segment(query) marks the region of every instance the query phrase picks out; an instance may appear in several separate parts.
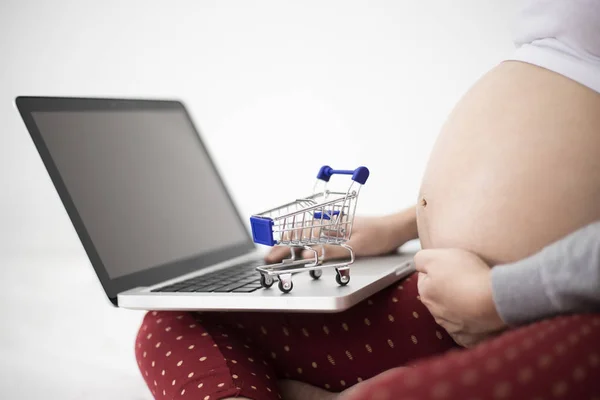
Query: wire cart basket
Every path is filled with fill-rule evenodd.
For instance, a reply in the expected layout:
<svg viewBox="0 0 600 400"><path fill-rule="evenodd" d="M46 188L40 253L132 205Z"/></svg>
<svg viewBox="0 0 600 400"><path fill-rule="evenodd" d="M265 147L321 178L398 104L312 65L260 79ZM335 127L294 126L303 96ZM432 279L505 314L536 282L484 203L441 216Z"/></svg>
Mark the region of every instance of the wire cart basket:
<svg viewBox="0 0 600 400"><path fill-rule="evenodd" d="M260 272L262 286L269 289L278 277L278 288L286 294L293 289L292 274L307 271L313 279L320 279L323 268L336 268L336 282L343 287L350 282L350 265L354 263L354 251L345 243L350 239L357 201L361 187L365 184L369 176L369 171L364 165L353 170L335 170L328 166L322 166L319 171L312 195L254 215L250 219L253 239L255 243L271 246L286 246L290 248L291 257L278 263L255 268ZM349 259L336 262L325 262L325 245L334 245L343 247L349 252ZM329 191L326 186L333 175L351 175L351 184L346 192ZM297 247L312 251L314 259L296 259L295 255ZM319 247L320 251L314 248Z"/></svg>

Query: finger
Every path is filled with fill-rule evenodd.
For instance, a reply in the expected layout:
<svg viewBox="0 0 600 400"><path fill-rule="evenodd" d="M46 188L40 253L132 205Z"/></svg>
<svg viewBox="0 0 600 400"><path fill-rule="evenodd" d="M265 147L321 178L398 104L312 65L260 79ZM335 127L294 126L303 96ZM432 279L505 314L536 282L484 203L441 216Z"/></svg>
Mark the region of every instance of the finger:
<svg viewBox="0 0 600 400"><path fill-rule="evenodd" d="M316 239L320 237L321 233L321 227L314 221L307 221L303 224L304 226L300 233L302 235L298 237L298 239L307 240Z"/></svg>
<svg viewBox="0 0 600 400"><path fill-rule="evenodd" d="M418 272L417 279L417 290L421 296L422 297L423 297L424 285L426 285L425 281L426 281L428 277L426 273L420 272Z"/></svg>
<svg viewBox="0 0 600 400"><path fill-rule="evenodd" d="M301 253L301 258L304 259L313 259L315 258L315 254L313 251L307 250L303 250ZM321 257L321 253L320 249L316 249L318 254L317 257Z"/></svg>
<svg viewBox="0 0 600 400"><path fill-rule="evenodd" d="M428 300L427 296L428 294L426 287L428 278L429 278L427 274L422 272L418 272L417 289L417 290L419 294L423 300Z"/></svg>
<svg viewBox="0 0 600 400"><path fill-rule="evenodd" d="M433 312L432 315L433 316L436 323L437 324L445 329L448 333L455 332L460 330L460 326L457 324L439 315L435 315Z"/></svg>
<svg viewBox="0 0 600 400"><path fill-rule="evenodd" d="M341 238L348 237L350 232L349 227L349 222L347 216L345 215L339 219L339 215L335 215L329 220L328 220L322 224L323 228L322 232L324 236L331 238Z"/></svg>
<svg viewBox="0 0 600 400"><path fill-rule="evenodd" d="M478 334L471 334L460 332L462 333L449 333L449 334L456 343L463 347L468 348L474 347L476 345L480 342L490 337L492 335Z"/></svg>
<svg viewBox="0 0 600 400"><path fill-rule="evenodd" d="M324 246L325 250L325 260L342 259L346 259L350 257L350 253L344 248L340 246L333 246L328 245ZM302 258L314 258L314 252L307 250L302 251ZM314 248L319 252L319 257L321 254L321 250L318 246Z"/></svg>
<svg viewBox="0 0 600 400"><path fill-rule="evenodd" d="M298 221L292 220L294 221L287 221L282 224L281 228L283 231L281 235L281 240L285 242L286 241L299 242L319 238L321 234L321 226L313 221L298 220Z"/></svg>
<svg viewBox="0 0 600 400"><path fill-rule="evenodd" d="M439 306L434 303L426 302L422 302L428 310L431 315L434 319L436 324L444 328L448 333L461 331L462 327L461 324L459 324L450 319L448 319L444 308Z"/></svg>
<svg viewBox="0 0 600 400"><path fill-rule="evenodd" d="M286 246L274 246L271 250L265 257L265 261L269 263L275 263L279 262L285 258L289 258L291 256L291 252L290 247Z"/></svg>
<svg viewBox="0 0 600 400"><path fill-rule="evenodd" d="M426 273L427 271L427 265L429 261L430 257L431 258L429 254L432 250L421 250L415 254L414 258L415 270L421 273Z"/></svg>
<svg viewBox="0 0 600 400"><path fill-rule="evenodd" d="M421 300L423 304L427 306L432 312L431 306L436 306L440 305L440 299L439 290L436 282L434 278L427 274L419 273L419 276L417 284L417 290L419 294Z"/></svg>
<svg viewBox="0 0 600 400"><path fill-rule="evenodd" d="M414 257L415 267L417 271L422 272L430 273L433 268L439 263L433 262L440 259L444 259L447 255L447 249L427 249L418 251Z"/></svg>

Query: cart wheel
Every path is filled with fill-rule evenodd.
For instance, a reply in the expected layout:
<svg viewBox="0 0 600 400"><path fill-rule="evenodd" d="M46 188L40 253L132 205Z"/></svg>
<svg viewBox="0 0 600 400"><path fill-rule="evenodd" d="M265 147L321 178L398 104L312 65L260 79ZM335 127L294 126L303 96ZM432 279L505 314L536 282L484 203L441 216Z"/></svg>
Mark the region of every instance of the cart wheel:
<svg viewBox="0 0 600 400"><path fill-rule="evenodd" d="M261 274L260 281L261 285L265 288L269 288L273 285L274 281L273 277L268 275L265 275Z"/></svg>
<svg viewBox="0 0 600 400"><path fill-rule="evenodd" d="M338 271L336 274L336 281L339 285L344 286L348 284L350 280L350 278L349 274L342 276Z"/></svg>
<svg viewBox="0 0 600 400"><path fill-rule="evenodd" d="M278 284L280 290L284 293L289 293L293 288L293 282L290 281L285 283L284 282L280 280Z"/></svg>
<svg viewBox="0 0 600 400"><path fill-rule="evenodd" d="M309 273L312 278L316 280L317 279L319 279L322 275L322 270L311 270Z"/></svg>

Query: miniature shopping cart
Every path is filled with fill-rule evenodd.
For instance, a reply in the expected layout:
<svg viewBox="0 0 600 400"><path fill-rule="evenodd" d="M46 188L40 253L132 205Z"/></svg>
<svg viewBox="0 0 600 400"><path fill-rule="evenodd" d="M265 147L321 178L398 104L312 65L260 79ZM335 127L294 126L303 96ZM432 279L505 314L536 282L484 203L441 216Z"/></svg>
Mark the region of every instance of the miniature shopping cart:
<svg viewBox="0 0 600 400"><path fill-rule="evenodd" d="M336 282L343 286L350 282L350 266L354 261L354 254L352 248L346 244L351 235L356 206L360 190L369 177L369 170L365 167L360 167L354 170L335 170L328 166L323 166L319 171L312 195L250 217L253 239L255 243L271 246L280 245L290 247L291 258L285 259L280 263L256 267L261 275L260 281L263 287L270 288L277 277L279 281L278 285L281 292L288 293L293 289L292 274L308 271L312 279L319 279L323 268L336 268ZM338 262L324 262L325 254L324 245L336 245L345 248L349 254L349 259ZM331 176L336 174L351 175L351 184L346 192L331 191L326 188ZM314 259L296 259L295 255L298 248L309 250L314 254ZM320 248L320 253L315 247Z"/></svg>

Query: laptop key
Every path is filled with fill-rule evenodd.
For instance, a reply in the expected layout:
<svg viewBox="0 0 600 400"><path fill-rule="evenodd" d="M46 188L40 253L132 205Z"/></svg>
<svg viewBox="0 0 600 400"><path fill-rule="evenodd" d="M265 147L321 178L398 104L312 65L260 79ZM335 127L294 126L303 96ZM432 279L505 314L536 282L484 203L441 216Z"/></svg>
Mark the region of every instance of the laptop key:
<svg viewBox="0 0 600 400"><path fill-rule="evenodd" d="M254 277L250 278L243 279L239 282L244 282L246 284L255 283L259 283L260 285L260 279L255 278L257 277Z"/></svg>
<svg viewBox="0 0 600 400"><path fill-rule="evenodd" d="M236 265L229 268L175 283L170 285L152 290L154 292L210 292L218 290L220 292L233 291L230 289L225 291L225 287L235 286L237 288L244 286L248 291L250 287L246 287L247 284L253 284L256 288L260 287L258 275L255 268L265 264L261 261L252 261L244 264Z"/></svg>
<svg viewBox="0 0 600 400"><path fill-rule="evenodd" d="M193 286L188 286L177 290L177 292L194 292L198 291L198 288L196 286L192 285Z"/></svg>
<svg viewBox="0 0 600 400"><path fill-rule="evenodd" d="M198 291L203 290L206 288L213 287L218 284L215 283L204 283L200 284L196 284L189 287L187 288L192 290L187 290L190 291Z"/></svg>
<svg viewBox="0 0 600 400"><path fill-rule="evenodd" d="M255 284L245 285L241 287L248 288L259 288L263 286L259 283L257 284Z"/></svg>
<svg viewBox="0 0 600 400"><path fill-rule="evenodd" d="M243 286L243 287L238 288L231 291L231 292L236 293L249 293L257 290L261 287L247 287Z"/></svg>
<svg viewBox="0 0 600 400"><path fill-rule="evenodd" d="M176 291L177 290L190 286L190 284L186 283L184 284L173 285L166 287L170 290Z"/></svg>
<svg viewBox="0 0 600 400"><path fill-rule="evenodd" d="M160 287L162 288L153 289L152 292L172 292L177 290L177 288L172 285L168 285L170 286Z"/></svg>
<svg viewBox="0 0 600 400"><path fill-rule="evenodd" d="M235 282L217 289L213 291L216 292L229 292L244 285L244 283L242 282Z"/></svg>
<svg viewBox="0 0 600 400"><path fill-rule="evenodd" d="M216 284L206 287L199 288L196 290L193 291L195 292L212 292L222 287L224 285L220 284Z"/></svg>
<svg viewBox="0 0 600 400"><path fill-rule="evenodd" d="M213 279L211 280L203 280L202 282L198 282L197 281L196 286L205 286L214 285L220 283L220 280Z"/></svg>

